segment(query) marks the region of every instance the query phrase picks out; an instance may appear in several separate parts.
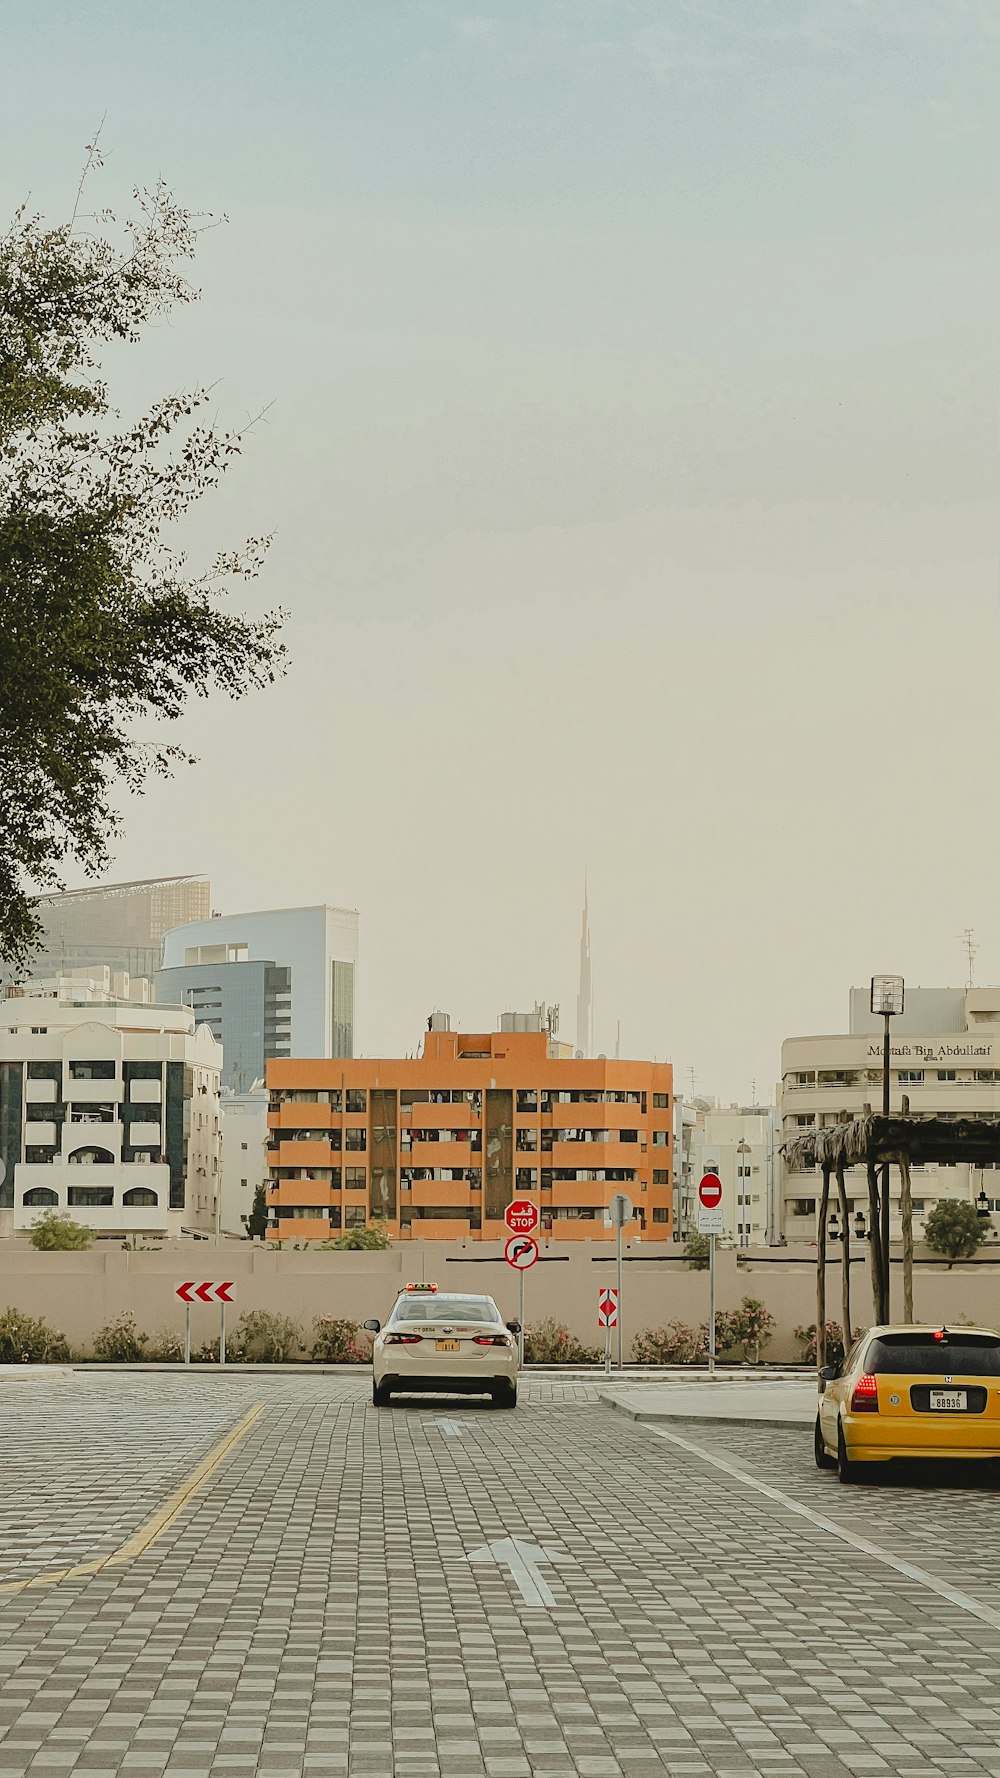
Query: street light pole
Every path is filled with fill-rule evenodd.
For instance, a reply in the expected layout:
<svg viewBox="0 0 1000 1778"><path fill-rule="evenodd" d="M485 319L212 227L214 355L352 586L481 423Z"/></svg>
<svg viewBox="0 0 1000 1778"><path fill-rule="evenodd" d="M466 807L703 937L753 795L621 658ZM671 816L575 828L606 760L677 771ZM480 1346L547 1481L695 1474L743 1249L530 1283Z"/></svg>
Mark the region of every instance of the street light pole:
<svg viewBox="0 0 1000 1778"><path fill-rule="evenodd" d="M881 1014L884 1022L882 1085L882 1116L887 1119L890 1113L890 1018L904 1011L904 979L900 976L881 975L872 977L870 1007L873 1014ZM890 1169L887 1161L882 1169L879 1223L881 1238L881 1275L879 1281L879 1303L874 1307L883 1326L890 1318L890 1267L889 1244L890 1214Z"/></svg>

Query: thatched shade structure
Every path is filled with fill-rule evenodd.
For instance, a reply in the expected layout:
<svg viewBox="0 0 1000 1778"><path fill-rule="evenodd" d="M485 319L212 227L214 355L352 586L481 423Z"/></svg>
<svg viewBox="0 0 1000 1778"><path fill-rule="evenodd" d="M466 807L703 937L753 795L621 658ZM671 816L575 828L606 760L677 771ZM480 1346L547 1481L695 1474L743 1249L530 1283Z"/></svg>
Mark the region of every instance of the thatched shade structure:
<svg viewBox="0 0 1000 1778"><path fill-rule="evenodd" d="M935 1162L978 1164L1000 1162L1000 1123L983 1118L957 1118L865 1115L856 1120L804 1132L781 1146L790 1173L818 1166L823 1170L817 1245L817 1359L821 1366L825 1361L826 1280L826 1231L831 1175L836 1176L840 1210L843 1220L842 1308L844 1340L851 1340L849 1211L844 1170L858 1163L866 1168L870 1211L869 1245L873 1298L878 1306L883 1268L877 1169L890 1163L899 1166L903 1256L904 1321L913 1320L913 1249L910 1165Z"/></svg>

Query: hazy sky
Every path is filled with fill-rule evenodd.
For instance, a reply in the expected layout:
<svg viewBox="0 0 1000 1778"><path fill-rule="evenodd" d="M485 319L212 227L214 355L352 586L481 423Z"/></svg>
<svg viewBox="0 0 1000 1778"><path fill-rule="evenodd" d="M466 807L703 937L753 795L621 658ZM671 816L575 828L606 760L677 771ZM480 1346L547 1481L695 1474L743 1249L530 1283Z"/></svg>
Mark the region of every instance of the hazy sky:
<svg viewBox="0 0 1000 1778"><path fill-rule="evenodd" d="M205 298L113 368L123 400L210 378L225 421L271 406L223 494L190 529L195 551L266 529L277 535L254 605L286 605L293 667L282 687L237 705L199 705L182 727L202 763L130 807L117 877L205 871L224 910L324 900L362 910L361 1041L366 1053L411 1050L433 1005L476 1028L541 997L562 1003L564 1035L573 1036L582 878L589 870L598 1044L672 1060L682 1084L742 1099L774 1082L784 1035L844 1028L848 986L881 969L927 984L963 981L962 927L978 929L980 980L998 980L998 257L1000 13L994 0L511 0L480 7L426 0L10 0L4 12L3 196L66 217L83 150L103 112L107 167L91 191L101 205L162 173L185 203L231 218L206 238L196 274Z"/></svg>

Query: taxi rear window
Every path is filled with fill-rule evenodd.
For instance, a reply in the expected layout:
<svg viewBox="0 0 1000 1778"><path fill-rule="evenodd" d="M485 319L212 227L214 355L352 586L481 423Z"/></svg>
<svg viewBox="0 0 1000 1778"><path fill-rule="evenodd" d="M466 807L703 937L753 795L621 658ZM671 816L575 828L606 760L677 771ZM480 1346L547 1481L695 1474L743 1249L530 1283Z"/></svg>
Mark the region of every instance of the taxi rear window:
<svg viewBox="0 0 1000 1778"><path fill-rule="evenodd" d="M438 1295L401 1298L397 1303L392 1317L394 1321L441 1321L472 1323L492 1323L500 1318L493 1304L480 1300L467 1300Z"/></svg>
<svg viewBox="0 0 1000 1778"><path fill-rule="evenodd" d="M875 1340L865 1356L865 1370L874 1374L894 1373L937 1374L964 1376L1000 1375L1000 1339L990 1340L949 1331L943 1340L924 1335Z"/></svg>

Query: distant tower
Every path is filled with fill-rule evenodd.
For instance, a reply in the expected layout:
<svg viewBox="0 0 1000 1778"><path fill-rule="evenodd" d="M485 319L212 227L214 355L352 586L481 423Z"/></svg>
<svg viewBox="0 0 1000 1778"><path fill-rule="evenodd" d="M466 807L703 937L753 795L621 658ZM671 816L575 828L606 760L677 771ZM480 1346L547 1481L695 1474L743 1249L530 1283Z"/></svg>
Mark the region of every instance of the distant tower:
<svg viewBox="0 0 1000 1778"><path fill-rule="evenodd" d="M587 884L585 876L585 890L580 947L580 975L577 1002L577 1029L576 1048L585 1056L590 1056L593 1049L593 1014L591 952Z"/></svg>

